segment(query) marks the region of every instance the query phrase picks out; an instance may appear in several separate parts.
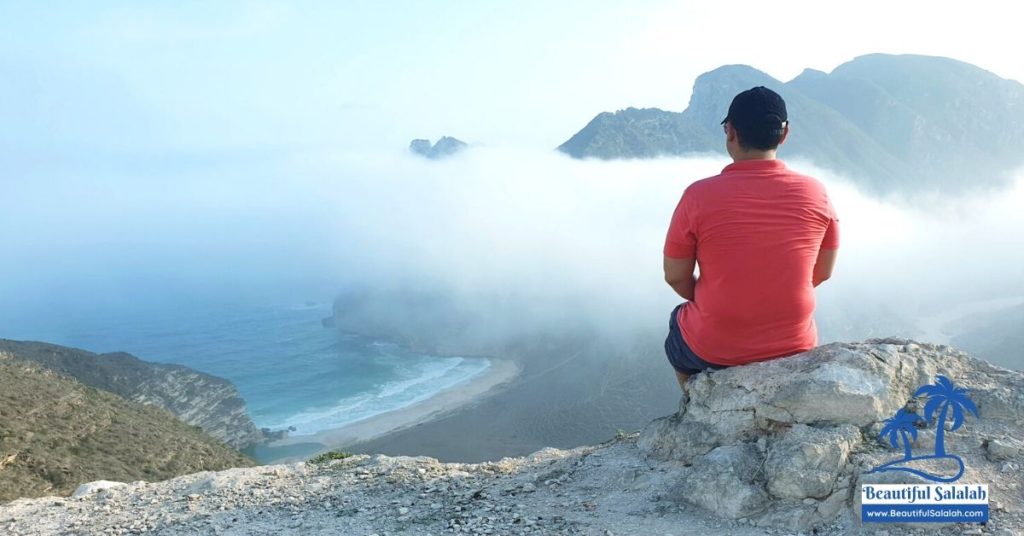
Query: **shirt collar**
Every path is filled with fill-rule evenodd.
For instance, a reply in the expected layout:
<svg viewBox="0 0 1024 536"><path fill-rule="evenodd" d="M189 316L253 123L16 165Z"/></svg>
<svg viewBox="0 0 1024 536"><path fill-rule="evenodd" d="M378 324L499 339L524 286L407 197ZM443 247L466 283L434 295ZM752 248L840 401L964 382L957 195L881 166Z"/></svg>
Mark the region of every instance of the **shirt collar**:
<svg viewBox="0 0 1024 536"><path fill-rule="evenodd" d="M745 160L734 162L723 168L722 173L742 171L769 171L786 169L785 163L779 159L758 159L754 160Z"/></svg>

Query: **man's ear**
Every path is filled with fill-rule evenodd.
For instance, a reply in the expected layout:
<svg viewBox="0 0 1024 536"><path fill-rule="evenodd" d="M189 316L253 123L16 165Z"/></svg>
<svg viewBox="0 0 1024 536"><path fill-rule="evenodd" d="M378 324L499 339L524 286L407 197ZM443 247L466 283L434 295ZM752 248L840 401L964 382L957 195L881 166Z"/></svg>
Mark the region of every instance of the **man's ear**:
<svg viewBox="0 0 1024 536"><path fill-rule="evenodd" d="M734 126L730 123L726 123L727 131L727 142L733 142L737 141L737 137L738 135L736 130Z"/></svg>
<svg viewBox="0 0 1024 536"><path fill-rule="evenodd" d="M789 132L789 131L788 121L785 126L783 128L782 134L778 143L778 145L782 145L786 140L788 136Z"/></svg>

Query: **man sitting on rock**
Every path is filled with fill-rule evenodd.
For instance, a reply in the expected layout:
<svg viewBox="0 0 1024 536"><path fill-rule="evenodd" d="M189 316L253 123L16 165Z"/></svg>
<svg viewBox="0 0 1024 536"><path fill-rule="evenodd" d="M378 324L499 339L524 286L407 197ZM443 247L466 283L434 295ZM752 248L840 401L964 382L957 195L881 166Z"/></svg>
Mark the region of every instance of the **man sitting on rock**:
<svg viewBox="0 0 1024 536"><path fill-rule="evenodd" d="M692 183L684 192L672 217L663 251L665 280L686 301L671 311L670 331L664 347L683 391L690 376L699 372L792 355L816 347L817 334L813 316L815 301L813 288L831 276L839 243L838 218L820 181L790 170L775 154L790 132L785 101L776 93L761 86L739 93L732 102L723 123L727 150L733 161L718 175Z"/></svg>

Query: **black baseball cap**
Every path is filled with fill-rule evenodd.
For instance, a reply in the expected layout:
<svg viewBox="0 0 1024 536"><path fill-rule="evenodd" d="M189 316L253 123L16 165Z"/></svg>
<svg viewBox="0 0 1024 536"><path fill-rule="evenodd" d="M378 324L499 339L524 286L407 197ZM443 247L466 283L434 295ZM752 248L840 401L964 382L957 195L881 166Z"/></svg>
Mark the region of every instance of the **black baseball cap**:
<svg viewBox="0 0 1024 536"><path fill-rule="evenodd" d="M729 122L738 127L758 127L781 128L783 123L788 121L787 112L785 102L779 94L763 86L757 86L736 95L732 101L726 118L722 120L722 124Z"/></svg>

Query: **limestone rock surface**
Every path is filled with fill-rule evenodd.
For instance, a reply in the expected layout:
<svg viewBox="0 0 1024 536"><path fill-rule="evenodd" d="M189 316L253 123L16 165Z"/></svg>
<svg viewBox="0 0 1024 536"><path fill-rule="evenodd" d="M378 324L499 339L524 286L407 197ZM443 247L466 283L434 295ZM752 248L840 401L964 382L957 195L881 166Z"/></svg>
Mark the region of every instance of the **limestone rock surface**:
<svg viewBox="0 0 1024 536"><path fill-rule="evenodd" d="M835 343L795 356L699 374L693 377L677 413L654 420L640 434L637 447L647 461L677 467L674 497L683 503L698 506L720 517L745 520L752 524L802 530L844 518L849 525L859 521L859 485L863 483L915 483L928 482L908 472L872 472L881 464L901 457L903 444L898 449L879 438L886 420L902 408L914 410L923 406L915 391L942 376L967 389L981 417L970 416L965 425L953 431L950 421L944 423L945 444L964 460L966 471L960 482L990 483L1004 480L1007 460L1021 460L1023 401L1021 397L1024 374L996 367L951 348L895 339L882 339L858 343ZM919 451L936 448L937 418L923 423L910 447ZM946 468L936 461L932 470L956 471L946 459ZM1010 490L1017 490L1017 481L1006 483Z"/></svg>

